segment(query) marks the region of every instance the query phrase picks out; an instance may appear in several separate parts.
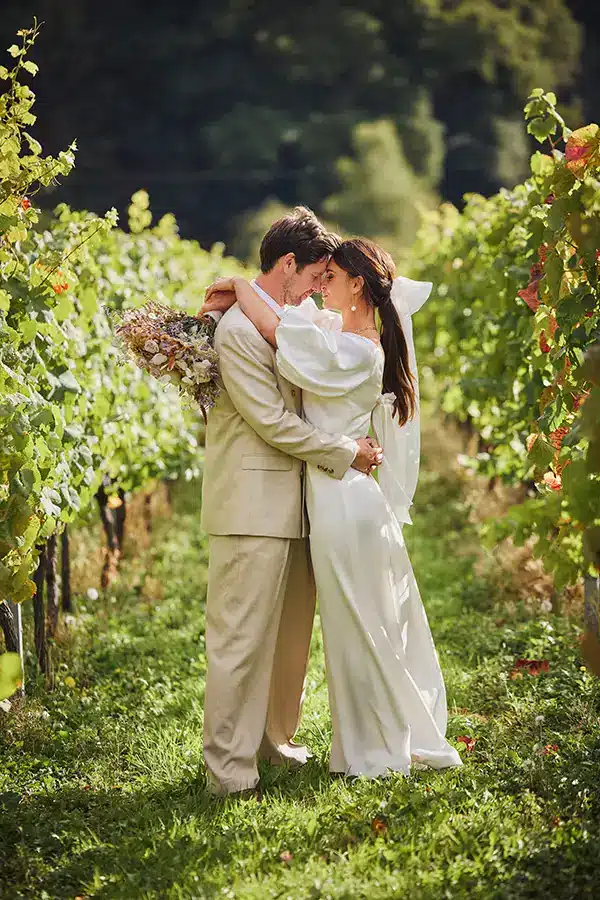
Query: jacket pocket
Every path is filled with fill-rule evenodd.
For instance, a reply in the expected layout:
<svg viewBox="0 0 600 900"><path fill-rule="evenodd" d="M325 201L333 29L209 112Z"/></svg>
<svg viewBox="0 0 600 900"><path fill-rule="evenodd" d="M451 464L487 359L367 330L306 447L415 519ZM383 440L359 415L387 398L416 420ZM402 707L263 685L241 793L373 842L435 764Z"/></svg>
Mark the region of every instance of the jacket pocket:
<svg viewBox="0 0 600 900"><path fill-rule="evenodd" d="M293 463L292 457L268 455L242 455L242 469L249 470L262 470L291 471Z"/></svg>

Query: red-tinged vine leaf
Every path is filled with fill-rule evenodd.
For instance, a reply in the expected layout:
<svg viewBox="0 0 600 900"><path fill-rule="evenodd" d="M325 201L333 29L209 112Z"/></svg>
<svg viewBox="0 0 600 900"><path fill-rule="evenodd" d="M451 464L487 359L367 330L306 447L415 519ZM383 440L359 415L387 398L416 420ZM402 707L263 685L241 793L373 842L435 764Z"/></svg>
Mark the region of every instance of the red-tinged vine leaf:
<svg viewBox="0 0 600 900"><path fill-rule="evenodd" d="M572 394L573 400L573 407L574 411L579 410L589 395L589 390L580 394Z"/></svg>
<svg viewBox="0 0 600 900"><path fill-rule="evenodd" d="M589 629L586 630L581 639L581 654L585 661L587 666L594 675L600 677L600 640L597 634Z"/></svg>
<svg viewBox="0 0 600 900"><path fill-rule="evenodd" d="M539 433L531 433L526 439L526 446L528 453L530 453L536 441L539 439L540 435Z"/></svg>
<svg viewBox="0 0 600 900"><path fill-rule="evenodd" d="M555 472L558 477L562 479L562 475L565 469L571 464L571 460L567 459L561 463L558 454L553 464Z"/></svg>
<svg viewBox="0 0 600 900"><path fill-rule="evenodd" d="M551 444L556 448L554 449L560 450L564 439L571 429L567 426L561 426L549 434L549 440Z"/></svg>
<svg viewBox="0 0 600 900"><path fill-rule="evenodd" d="M382 835L386 833L388 829L388 825L385 819L381 816L377 816L372 819L371 823L371 827L374 833L378 835Z"/></svg>
<svg viewBox="0 0 600 900"><path fill-rule="evenodd" d="M293 858L293 853L287 849L278 854L281 861L288 864L292 862Z"/></svg>
<svg viewBox="0 0 600 900"><path fill-rule="evenodd" d="M473 737L469 736L459 736L456 742L464 744L467 752L472 752L477 741L477 739Z"/></svg>
<svg viewBox="0 0 600 900"><path fill-rule="evenodd" d="M536 312L540 304L537 279L530 282L526 288L522 289L517 292L519 297L524 300L524 301L531 310Z"/></svg>
<svg viewBox="0 0 600 900"><path fill-rule="evenodd" d="M549 471L544 474L543 479L543 483L549 488L553 491L557 492L562 489L562 481L561 476L557 474L552 471Z"/></svg>
<svg viewBox="0 0 600 900"><path fill-rule="evenodd" d="M537 262L532 265L530 269L530 281L533 282L540 280L544 274L543 264L541 262Z"/></svg>
<svg viewBox="0 0 600 900"><path fill-rule="evenodd" d="M552 385L543 390L540 396L539 403L540 412L543 412L548 405L555 398L557 391L556 386Z"/></svg>
<svg viewBox="0 0 600 900"><path fill-rule="evenodd" d="M544 330L542 330L539 337L539 346L540 350L544 353L550 353L551 348L547 341L546 334Z"/></svg>
<svg viewBox="0 0 600 900"><path fill-rule="evenodd" d="M572 174L582 179L588 166L599 161L600 139L600 127L596 124L590 124L573 132L568 138L565 149L566 166Z"/></svg>
<svg viewBox="0 0 600 900"><path fill-rule="evenodd" d="M548 319L548 329L550 338L553 338L558 327L557 321L555 317L551 315Z"/></svg>

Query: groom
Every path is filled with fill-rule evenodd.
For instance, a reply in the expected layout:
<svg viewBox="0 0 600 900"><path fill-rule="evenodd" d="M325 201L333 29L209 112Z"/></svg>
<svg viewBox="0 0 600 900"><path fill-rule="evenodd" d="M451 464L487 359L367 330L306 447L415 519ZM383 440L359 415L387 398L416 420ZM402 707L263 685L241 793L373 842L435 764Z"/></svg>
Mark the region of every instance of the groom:
<svg viewBox="0 0 600 900"><path fill-rule="evenodd" d="M292 740L298 726L315 608L315 590L307 539L308 527L304 505L304 462L313 465L340 480L351 466L367 473L381 461L381 451L370 438L354 439L325 433L302 420L302 392L279 375L274 351L235 304L220 320L215 337L223 389L208 418L202 505L202 526L209 535L209 560L206 629L207 672L204 719L204 755L213 794L251 793L258 783L257 758L300 766L311 754ZM261 273L253 284L265 303L280 313L285 304L296 305L320 288L321 278L338 239L328 233L310 210L300 206L271 226L260 247Z"/></svg>

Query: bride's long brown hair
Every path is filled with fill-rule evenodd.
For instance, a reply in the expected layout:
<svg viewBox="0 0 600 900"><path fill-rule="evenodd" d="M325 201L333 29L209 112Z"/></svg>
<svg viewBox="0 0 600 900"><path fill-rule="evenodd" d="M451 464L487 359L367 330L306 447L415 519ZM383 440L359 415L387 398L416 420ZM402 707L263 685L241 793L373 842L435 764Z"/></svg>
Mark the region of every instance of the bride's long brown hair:
<svg viewBox="0 0 600 900"><path fill-rule="evenodd" d="M381 322L381 342L385 356L383 379L383 391L395 395L394 412L402 426L411 419L416 411L415 379L410 370L407 342L395 307L391 298L391 291L395 273L395 265L390 255L383 249L367 239L358 238L343 241L331 256L335 263L352 277L362 277L364 284L364 296L368 303L377 309Z"/></svg>

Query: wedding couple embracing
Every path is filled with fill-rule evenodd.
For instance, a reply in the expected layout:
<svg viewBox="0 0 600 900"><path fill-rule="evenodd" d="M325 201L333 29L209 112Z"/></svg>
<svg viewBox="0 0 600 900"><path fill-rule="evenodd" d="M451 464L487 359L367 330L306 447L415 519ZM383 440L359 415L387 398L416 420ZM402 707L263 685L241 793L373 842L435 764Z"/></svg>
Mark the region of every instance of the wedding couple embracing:
<svg viewBox="0 0 600 900"><path fill-rule="evenodd" d="M212 791L217 794L251 793L259 788L258 759L298 767L311 756L308 748L293 742L300 718L315 606L318 593L332 722L331 773L374 778L395 771L408 773L412 762L439 768L461 765L459 754L445 739L447 715L444 680L403 537L417 480L419 460L419 399L411 317L428 298L432 285L395 277L394 262L383 249L364 239L342 241L326 231L312 212L300 206L271 226L260 249L261 274L252 283L240 278L219 279L208 289L202 313L222 314L215 335L223 389L208 417L203 493L203 526L210 536L206 625L207 670L204 723L204 755ZM323 310L310 297L316 291L322 294Z"/></svg>

